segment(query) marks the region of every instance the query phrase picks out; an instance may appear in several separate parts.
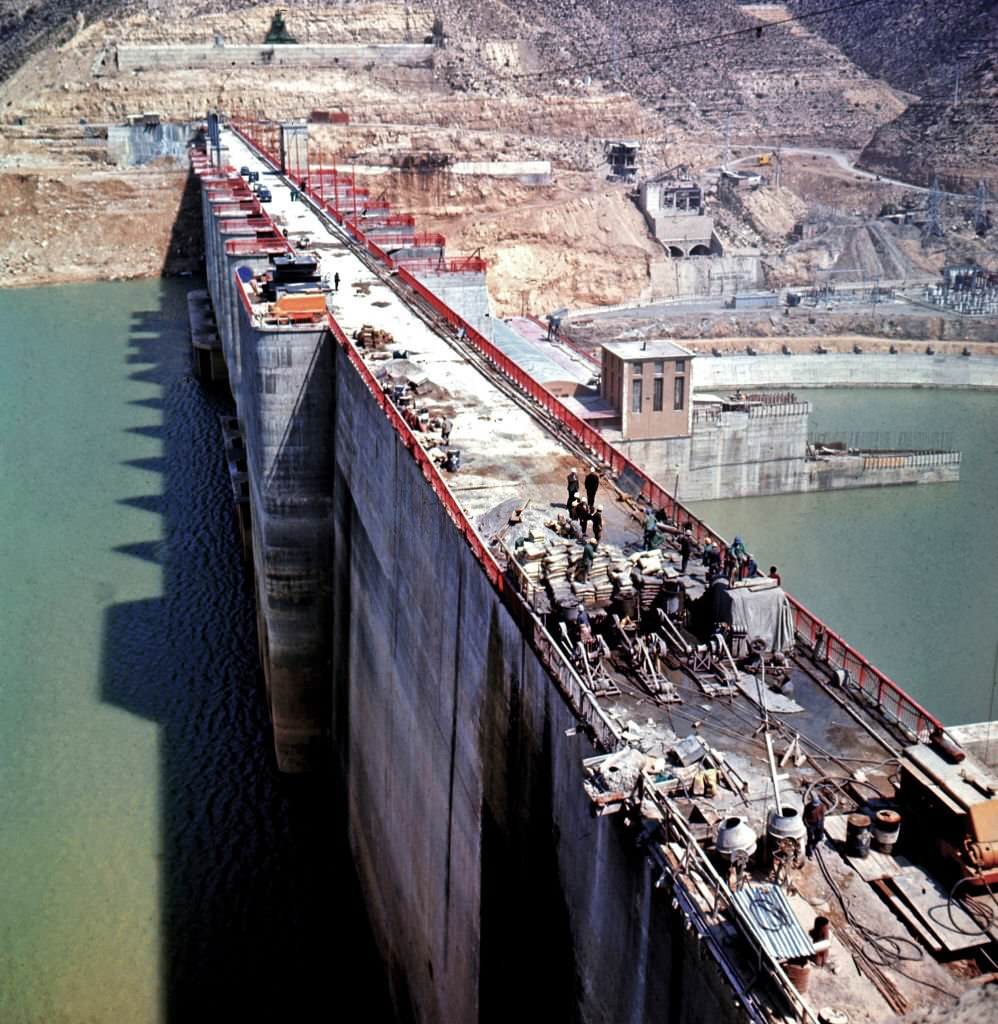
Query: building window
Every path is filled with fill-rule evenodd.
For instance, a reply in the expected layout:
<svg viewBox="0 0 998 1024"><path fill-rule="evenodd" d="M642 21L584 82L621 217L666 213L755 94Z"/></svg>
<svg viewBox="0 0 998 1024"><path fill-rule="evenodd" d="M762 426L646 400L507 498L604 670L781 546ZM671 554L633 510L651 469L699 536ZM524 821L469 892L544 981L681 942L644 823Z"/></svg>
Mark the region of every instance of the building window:
<svg viewBox="0 0 998 1024"><path fill-rule="evenodd" d="M657 412L661 412L663 408L664 379L660 376L656 376L654 380L653 397L653 411Z"/></svg>
<svg viewBox="0 0 998 1024"><path fill-rule="evenodd" d="M664 361L660 360L654 361L654 374L657 376L662 376L664 373Z"/></svg>
<svg viewBox="0 0 998 1024"><path fill-rule="evenodd" d="M633 375L638 376L643 374L643 362L635 362L630 365L632 365L632 371Z"/></svg>
<svg viewBox="0 0 998 1024"><path fill-rule="evenodd" d="M641 378L632 380L632 392L631 409L632 413L637 414L641 413L642 397L642 388L643 382Z"/></svg>
<svg viewBox="0 0 998 1024"><path fill-rule="evenodd" d="M677 374L685 372L685 359L675 359L675 371Z"/></svg>
<svg viewBox="0 0 998 1024"><path fill-rule="evenodd" d="M684 408L685 388L685 378L677 376L675 379L674 394L674 410L681 410Z"/></svg>

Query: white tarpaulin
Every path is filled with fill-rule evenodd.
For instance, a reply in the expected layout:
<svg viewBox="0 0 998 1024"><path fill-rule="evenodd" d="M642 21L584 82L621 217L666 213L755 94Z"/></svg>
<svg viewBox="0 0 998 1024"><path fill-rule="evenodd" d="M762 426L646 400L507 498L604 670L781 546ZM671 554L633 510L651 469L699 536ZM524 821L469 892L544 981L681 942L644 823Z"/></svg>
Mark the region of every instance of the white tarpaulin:
<svg viewBox="0 0 998 1024"><path fill-rule="evenodd" d="M732 626L737 631L744 631L750 644L755 639L764 639L768 652L787 651L793 647L795 639L792 613L786 594L771 578L761 578L733 586L729 591L732 602Z"/></svg>

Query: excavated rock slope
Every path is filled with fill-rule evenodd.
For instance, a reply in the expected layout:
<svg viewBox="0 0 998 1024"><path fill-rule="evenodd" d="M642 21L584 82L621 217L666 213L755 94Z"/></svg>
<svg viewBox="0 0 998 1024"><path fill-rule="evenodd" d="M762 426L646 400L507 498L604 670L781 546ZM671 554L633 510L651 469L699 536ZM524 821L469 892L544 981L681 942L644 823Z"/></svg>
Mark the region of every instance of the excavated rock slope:
<svg viewBox="0 0 998 1024"><path fill-rule="evenodd" d="M868 72L920 97L897 120L879 129L862 154L863 167L927 184L935 174L950 187L972 187L980 177L993 182L992 192L998 189L998 64L998 6L991 0L961 0L955 4L934 0L873 0L868 4L829 15L816 22L819 31Z"/></svg>
<svg viewBox="0 0 998 1024"><path fill-rule="evenodd" d="M473 70L468 55L465 68L455 68L451 81L458 86L484 89L514 85L521 90L575 89L589 79L602 79L633 93L658 111L666 129L702 130L705 126L720 137L729 124L733 141L822 140L827 144L861 147L873 128L899 114L904 105L890 88L866 74L807 25L779 26L772 23L789 14L779 5L744 6L731 0L632 0L626 4L604 1L549 0L544 6L523 0L466 5L457 0L442 0L453 39L495 34L529 40L534 66L487 67L485 59ZM495 17L497 7L507 16Z"/></svg>

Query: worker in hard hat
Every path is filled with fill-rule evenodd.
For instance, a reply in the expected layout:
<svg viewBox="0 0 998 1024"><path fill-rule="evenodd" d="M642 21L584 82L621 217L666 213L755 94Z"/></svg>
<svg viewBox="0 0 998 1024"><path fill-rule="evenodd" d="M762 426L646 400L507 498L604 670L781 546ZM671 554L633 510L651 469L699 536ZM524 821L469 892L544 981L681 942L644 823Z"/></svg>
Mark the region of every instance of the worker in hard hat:
<svg viewBox="0 0 998 1024"><path fill-rule="evenodd" d="M579 640L584 644L589 643L592 639L591 621L584 604L580 603L577 607L576 623L578 628L579 636Z"/></svg>
<svg viewBox="0 0 998 1024"><path fill-rule="evenodd" d="M683 531L680 535L678 545L681 558L681 566L680 571L682 575L686 573L690 556L694 548L695 544L690 524L687 523Z"/></svg>
<svg viewBox="0 0 998 1024"><path fill-rule="evenodd" d="M592 524L594 537L598 544L601 540L603 529L603 506L597 506L590 516Z"/></svg>

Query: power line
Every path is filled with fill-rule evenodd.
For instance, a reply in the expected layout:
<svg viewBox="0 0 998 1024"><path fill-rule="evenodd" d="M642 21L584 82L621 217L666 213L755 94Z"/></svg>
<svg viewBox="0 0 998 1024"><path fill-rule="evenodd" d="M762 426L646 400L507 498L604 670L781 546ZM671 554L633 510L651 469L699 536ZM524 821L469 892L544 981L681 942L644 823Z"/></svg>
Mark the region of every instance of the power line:
<svg viewBox="0 0 998 1024"><path fill-rule="evenodd" d="M817 10L807 12L763 24L683 41L669 45L643 49L633 49L629 53L552 68L537 72L523 72L507 76L507 80L518 80L565 74L574 71L588 69L642 57L658 56L694 47L702 47L708 44L749 35L760 37L767 30L877 3L883 3L883 0L848 0L843 3ZM923 6L930 0L916 0L906 5L906 9Z"/></svg>

